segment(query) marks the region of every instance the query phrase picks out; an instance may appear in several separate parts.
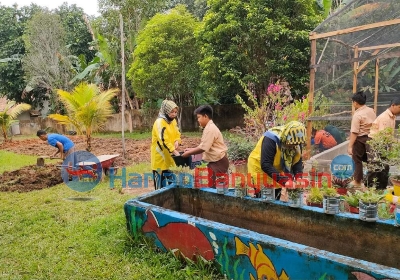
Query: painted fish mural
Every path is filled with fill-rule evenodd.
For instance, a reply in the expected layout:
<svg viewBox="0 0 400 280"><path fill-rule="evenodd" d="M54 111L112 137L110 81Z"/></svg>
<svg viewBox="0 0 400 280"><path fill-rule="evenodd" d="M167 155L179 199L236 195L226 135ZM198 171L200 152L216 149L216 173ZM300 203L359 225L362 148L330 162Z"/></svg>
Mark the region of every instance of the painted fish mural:
<svg viewBox="0 0 400 280"><path fill-rule="evenodd" d="M365 273L361 272L352 272L352 273L357 279L358 280L377 280L376 278ZM384 278L386 279L381 279L384 280L392 280L388 278Z"/></svg>
<svg viewBox="0 0 400 280"><path fill-rule="evenodd" d="M214 251L209 241L206 237L196 226L181 222L170 222L160 228L158 221L151 210L146 210L147 219L142 228L143 232L146 233L154 232L161 243L168 250L173 250L178 249L182 255L193 260L195 260L197 256L202 256L205 260L210 260L214 259Z"/></svg>
<svg viewBox="0 0 400 280"><path fill-rule="evenodd" d="M250 272L250 279L253 280L257 279L262 280L266 279L271 280L289 280L289 278L284 270L282 270L281 274L278 276L273 264L263 251L262 247L258 243L256 248L251 242L248 246L241 241L238 237L235 237L236 251L236 255L246 255L249 259L257 274L257 278L255 278Z"/></svg>

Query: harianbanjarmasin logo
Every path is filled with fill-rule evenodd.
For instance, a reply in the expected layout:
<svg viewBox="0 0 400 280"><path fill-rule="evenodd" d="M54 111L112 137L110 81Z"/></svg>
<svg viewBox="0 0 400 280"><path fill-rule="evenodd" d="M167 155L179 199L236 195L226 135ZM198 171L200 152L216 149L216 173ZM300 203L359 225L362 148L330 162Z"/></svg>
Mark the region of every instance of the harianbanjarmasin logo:
<svg viewBox="0 0 400 280"><path fill-rule="evenodd" d="M61 166L61 174L63 181L67 186L73 190L80 192L86 192L91 190L101 181L102 173L102 167L100 162L97 157L89 152L85 151L77 151L68 155Z"/></svg>
<svg viewBox="0 0 400 280"><path fill-rule="evenodd" d="M262 187L273 188L278 188L285 185L286 182L296 182L295 186L287 186L294 188L299 187L304 188L310 186L320 186L320 184L312 184L316 182L321 182L325 177L329 187L330 187L332 175L341 179L352 177L354 169L354 163L350 157L346 155L339 155L332 160L331 165L332 174L327 172L318 172L313 176L313 180L309 181L310 173L300 173L295 176L289 173L273 174L272 180L264 173L255 175L248 173L217 173L215 177L212 176L213 172L210 168L195 168L194 173L181 173L177 174L171 173L165 175L166 179L158 184L164 187L169 186L175 186L195 188L201 188L219 186L245 186L257 189ZM61 170L63 181L72 189L79 192L84 192L92 190L101 180L103 174L101 163L97 157L86 151L77 151L68 156L64 161ZM125 167L121 169L121 175L116 175L112 167L110 167L109 187L114 189L116 182L120 182L123 188L127 187L132 188L147 188L153 185L154 178L153 173L128 173Z"/></svg>
<svg viewBox="0 0 400 280"><path fill-rule="evenodd" d="M173 173L165 174L166 179L160 182L163 187L170 186L174 187L175 186L194 188L199 188L212 187L218 185L228 186L231 185L252 187L258 189L262 187L279 188L287 182L295 181L296 185L291 187L301 187L303 188L312 185L312 181L308 180L309 173L300 173L295 176L289 173L274 174L272 183L270 178L264 173L253 177L251 173L246 174L242 173L217 173L214 180L211 168L203 167L205 168L196 168L194 174L184 173L175 174ZM138 173L127 173L126 169L122 168L122 175L115 175L110 167L110 188L114 188L116 186L116 182L120 182L123 188L127 187L132 188L148 188L154 178L152 173L146 173L142 174ZM331 174L326 172L318 172L317 175L318 180L327 179L328 185L331 184Z"/></svg>

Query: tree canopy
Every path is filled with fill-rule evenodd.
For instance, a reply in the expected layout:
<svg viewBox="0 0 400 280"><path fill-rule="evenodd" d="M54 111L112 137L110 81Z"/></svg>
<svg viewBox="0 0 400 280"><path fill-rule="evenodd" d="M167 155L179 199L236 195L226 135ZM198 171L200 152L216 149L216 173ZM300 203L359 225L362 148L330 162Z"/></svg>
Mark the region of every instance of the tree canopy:
<svg viewBox="0 0 400 280"><path fill-rule="evenodd" d="M198 90L200 71L198 64L200 57L200 52L199 47L196 42L195 33L200 24L183 6L179 6L165 14L158 14L151 19L143 30L139 33L137 41L137 46L134 52L134 61L128 73L128 76L132 83L134 89L140 97L151 99L163 98L167 97L172 98L179 103L180 106L190 104L195 97L196 91Z"/></svg>
<svg viewBox="0 0 400 280"><path fill-rule="evenodd" d="M243 95L244 91L238 80L242 80L245 84L253 83L257 94L264 93L272 77L288 80L293 87L303 93L307 92L306 83L309 73L309 45L308 35L322 18L315 9L315 2L311 0L263 0L253 1L231 0L209 0L210 8L204 19L204 27L199 34L204 58L201 62L203 86L206 92L218 96L223 104L233 102L236 94Z"/></svg>

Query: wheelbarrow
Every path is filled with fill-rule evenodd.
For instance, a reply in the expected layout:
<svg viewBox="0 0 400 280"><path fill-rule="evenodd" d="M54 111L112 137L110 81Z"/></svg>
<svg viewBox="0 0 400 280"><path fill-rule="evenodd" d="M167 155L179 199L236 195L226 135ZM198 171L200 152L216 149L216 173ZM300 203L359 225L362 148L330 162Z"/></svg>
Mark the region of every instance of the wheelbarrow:
<svg viewBox="0 0 400 280"><path fill-rule="evenodd" d="M113 168L113 173L116 174L118 167L115 166L115 160L119 155L120 154L116 154L112 155L104 155L96 156L96 158L86 160L78 163L79 166L90 166L94 169L97 169L96 162L100 162L102 170L104 174L108 176L110 172L110 168Z"/></svg>
<svg viewBox="0 0 400 280"><path fill-rule="evenodd" d="M115 160L119 155L120 154L116 154L112 155L101 155L97 157L97 158L101 164L104 173L107 177L110 173L110 168L113 168L113 173L114 175L117 173L118 167L115 166Z"/></svg>

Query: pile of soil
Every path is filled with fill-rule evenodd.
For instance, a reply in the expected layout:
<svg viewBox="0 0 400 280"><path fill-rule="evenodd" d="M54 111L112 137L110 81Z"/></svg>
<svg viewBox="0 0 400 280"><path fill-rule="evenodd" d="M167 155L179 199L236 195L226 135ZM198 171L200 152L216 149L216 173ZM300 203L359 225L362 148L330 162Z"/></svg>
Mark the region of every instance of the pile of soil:
<svg viewBox="0 0 400 280"><path fill-rule="evenodd" d="M54 186L63 182L61 175L60 169L53 165L47 165L40 167L34 165L29 166L13 171L7 171L0 175L0 191L10 192L14 191L21 192L26 192L48 188Z"/></svg>
<svg viewBox="0 0 400 280"><path fill-rule="evenodd" d="M4 172L0 177L0 191L13 191L24 192L46 188L62 183L61 172L59 168L55 167L60 162L53 161L53 165L47 165L44 167L28 166L12 172ZM123 158L122 140L115 138L98 138L94 137L91 144L92 148L91 153L97 156L119 154L115 161L115 166L123 167L142 162L150 162L150 155L151 139L137 140L125 139L125 149L127 154L127 158ZM14 139L13 141L1 144L0 148L14 153L37 156L51 156L57 149L49 145L44 140L36 139L18 140ZM182 146L178 149L182 152L185 148L196 147L200 142L201 138L189 138L182 135ZM86 141L84 136L68 136L75 144L77 150L86 150Z"/></svg>

